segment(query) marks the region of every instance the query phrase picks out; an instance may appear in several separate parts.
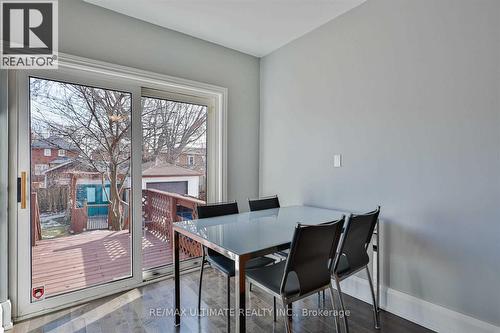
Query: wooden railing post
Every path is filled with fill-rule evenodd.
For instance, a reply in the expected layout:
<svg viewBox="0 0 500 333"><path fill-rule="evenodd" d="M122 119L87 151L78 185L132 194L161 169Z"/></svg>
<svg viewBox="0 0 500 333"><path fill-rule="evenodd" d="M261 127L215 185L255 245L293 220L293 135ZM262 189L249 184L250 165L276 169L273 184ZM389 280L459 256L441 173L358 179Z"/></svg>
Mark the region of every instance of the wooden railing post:
<svg viewBox="0 0 500 333"><path fill-rule="evenodd" d="M38 202L38 197L36 192L32 192L31 195L31 220L32 224L31 233L31 245L34 246L36 245L36 242L42 238L41 233L41 227L40 214Z"/></svg>

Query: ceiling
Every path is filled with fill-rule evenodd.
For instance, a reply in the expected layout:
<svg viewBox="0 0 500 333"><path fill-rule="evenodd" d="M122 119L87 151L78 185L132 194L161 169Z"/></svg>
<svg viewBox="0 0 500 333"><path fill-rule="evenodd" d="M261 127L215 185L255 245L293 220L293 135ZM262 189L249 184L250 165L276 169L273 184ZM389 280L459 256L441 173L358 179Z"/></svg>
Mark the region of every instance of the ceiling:
<svg viewBox="0 0 500 333"><path fill-rule="evenodd" d="M174 30L236 50L259 57L264 56L299 37L366 1L367 0L162 0L83 0L88 2L132 17Z"/></svg>

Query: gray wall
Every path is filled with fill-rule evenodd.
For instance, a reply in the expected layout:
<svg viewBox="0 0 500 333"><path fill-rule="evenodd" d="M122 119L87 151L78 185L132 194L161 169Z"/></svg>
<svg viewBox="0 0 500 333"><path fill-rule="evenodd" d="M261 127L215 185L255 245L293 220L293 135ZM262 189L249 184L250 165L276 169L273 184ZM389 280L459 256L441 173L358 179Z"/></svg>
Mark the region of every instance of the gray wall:
<svg viewBox="0 0 500 333"><path fill-rule="evenodd" d="M228 199L234 199L243 202L249 197L254 197L258 192L259 80L259 62L257 58L169 30L76 0L59 1L60 12L59 21L60 51L66 53L122 65L217 85L228 88L229 99L228 104Z"/></svg>
<svg viewBox="0 0 500 333"><path fill-rule="evenodd" d="M392 288L500 326L500 148L500 2L495 0L370 0L361 6L263 58L261 64L260 191L264 194L278 193L284 204L302 203L355 210L369 210L381 203L385 226L383 279ZM333 169L333 153L343 153L343 168Z"/></svg>

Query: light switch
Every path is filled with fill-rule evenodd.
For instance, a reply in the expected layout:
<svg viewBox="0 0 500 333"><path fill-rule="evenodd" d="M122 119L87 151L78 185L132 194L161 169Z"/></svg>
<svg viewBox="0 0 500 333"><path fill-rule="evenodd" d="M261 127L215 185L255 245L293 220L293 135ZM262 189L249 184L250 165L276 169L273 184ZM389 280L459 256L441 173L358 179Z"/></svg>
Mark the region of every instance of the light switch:
<svg viewBox="0 0 500 333"><path fill-rule="evenodd" d="M342 159L341 154L335 154L334 157L334 167L336 168L340 168L342 165Z"/></svg>

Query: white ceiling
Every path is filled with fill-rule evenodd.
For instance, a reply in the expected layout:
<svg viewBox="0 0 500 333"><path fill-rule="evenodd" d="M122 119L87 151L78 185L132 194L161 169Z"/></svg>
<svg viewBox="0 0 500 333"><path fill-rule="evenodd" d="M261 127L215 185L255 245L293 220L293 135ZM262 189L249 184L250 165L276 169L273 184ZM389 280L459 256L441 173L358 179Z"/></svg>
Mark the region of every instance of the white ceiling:
<svg viewBox="0 0 500 333"><path fill-rule="evenodd" d="M177 31L259 57L266 55L280 47L359 5L367 0L141 0L84 0L84 1L170 29Z"/></svg>

